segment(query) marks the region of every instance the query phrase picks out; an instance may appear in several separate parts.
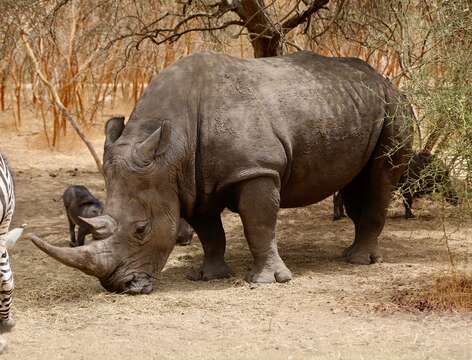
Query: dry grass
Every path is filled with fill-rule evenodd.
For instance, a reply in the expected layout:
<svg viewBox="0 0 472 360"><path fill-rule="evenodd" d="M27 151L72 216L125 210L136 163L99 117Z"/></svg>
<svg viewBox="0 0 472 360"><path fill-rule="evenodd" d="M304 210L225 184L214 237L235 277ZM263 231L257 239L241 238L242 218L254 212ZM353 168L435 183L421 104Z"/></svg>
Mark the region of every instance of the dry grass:
<svg viewBox="0 0 472 360"><path fill-rule="evenodd" d="M405 290L397 294L392 297L393 302L401 308L405 310L425 312L435 311L456 312L468 312L472 311L472 274L454 273L445 276L437 277L434 281L434 283L426 288Z"/></svg>
<svg viewBox="0 0 472 360"><path fill-rule="evenodd" d="M423 199L416 204L417 220L405 221L401 202L395 202L390 209L386 227L382 234L383 264L362 267L348 264L339 257L343 249L351 243L354 229L348 218L332 223L332 201L328 200L305 209L285 209L280 212L277 230L281 255L295 275L293 281L287 284L263 285L252 289L243 279L251 261L240 220L236 214L224 213L223 219L227 236L227 260L236 275L231 279L206 282L191 282L184 275L202 261L202 249L197 240L193 245L175 248L164 271L156 283L155 292L147 296L129 296L106 293L96 280L59 264L42 253L29 241L19 241L11 253L16 283L14 306L17 328L8 336L9 350L1 359L144 359L297 358L337 359L372 358L423 360L427 357L442 360L457 359L470 360L470 334L465 330L471 327L472 317L463 313L444 316L439 310L428 313L414 312L391 301L391 297L401 289L420 289L450 264L443 240L443 228L439 220L442 209L439 203ZM30 137L15 137L0 131L0 139L17 171L17 223L28 222L29 230L60 246L67 246L67 224L60 196L68 184L85 184L101 199L105 194L102 178L95 172L84 148L65 155L49 152L29 151ZM453 217L445 216L448 238L458 267L469 271L472 225L469 220L456 224ZM376 304L389 308L384 311L368 311ZM79 171L69 172L76 165Z"/></svg>

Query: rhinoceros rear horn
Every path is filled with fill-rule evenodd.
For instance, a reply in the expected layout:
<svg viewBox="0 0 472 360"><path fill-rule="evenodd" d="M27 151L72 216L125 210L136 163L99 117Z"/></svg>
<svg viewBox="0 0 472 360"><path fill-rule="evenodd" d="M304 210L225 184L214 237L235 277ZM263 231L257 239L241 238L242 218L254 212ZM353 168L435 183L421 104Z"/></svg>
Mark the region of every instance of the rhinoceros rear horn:
<svg viewBox="0 0 472 360"><path fill-rule="evenodd" d="M115 232L117 228L117 224L115 220L111 216L107 215L101 215L96 217L88 218L78 217L83 221L92 227L92 231L94 239L99 240L97 239L102 239L106 238L110 236Z"/></svg>
<svg viewBox="0 0 472 360"><path fill-rule="evenodd" d="M164 149L160 147L162 131L162 125L150 135L142 142L137 144L135 147L135 153L138 158L137 161L149 162L153 160L159 154L163 153Z"/></svg>
<svg viewBox="0 0 472 360"><path fill-rule="evenodd" d="M105 147L110 145L114 143L121 135L123 131L125 126L124 123L125 117L121 116L116 116L118 117L113 117L108 120L105 126L105 132L106 136Z"/></svg>

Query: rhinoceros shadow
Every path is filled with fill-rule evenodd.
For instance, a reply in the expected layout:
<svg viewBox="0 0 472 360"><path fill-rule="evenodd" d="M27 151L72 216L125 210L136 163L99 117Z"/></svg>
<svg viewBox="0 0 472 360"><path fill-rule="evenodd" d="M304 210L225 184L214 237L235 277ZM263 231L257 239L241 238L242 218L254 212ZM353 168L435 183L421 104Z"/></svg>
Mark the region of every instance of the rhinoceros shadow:
<svg viewBox="0 0 472 360"><path fill-rule="evenodd" d="M368 274L375 267L356 265L349 264L342 257L343 250L353 242L354 227L349 219L333 222L329 211L321 211L312 218L293 216L293 212L280 215L277 230L279 253L293 273L294 278L308 274L316 276L337 273L341 274L364 273ZM252 260L240 223L233 217L225 225L227 241L226 261L235 274L231 279L214 280L207 282L195 282L186 279L186 275L192 268L197 270L203 259L201 245L195 236L191 246L176 248L168 265L161 275L162 282L160 286L162 291L179 288L188 290L221 289L232 287L243 282L244 276L251 266ZM400 216L389 214L385 228L379 239L385 264L422 264L447 260L447 254L443 245L437 240L433 240L429 234L440 229L440 220L429 214L423 214L417 219L407 220Z"/></svg>

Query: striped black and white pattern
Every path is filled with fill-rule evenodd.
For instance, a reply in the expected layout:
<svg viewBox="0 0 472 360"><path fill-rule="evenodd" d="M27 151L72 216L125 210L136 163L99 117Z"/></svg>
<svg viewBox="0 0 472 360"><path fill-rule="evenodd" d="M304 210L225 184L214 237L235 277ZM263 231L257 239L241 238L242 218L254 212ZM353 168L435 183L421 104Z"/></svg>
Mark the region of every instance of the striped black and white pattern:
<svg viewBox="0 0 472 360"><path fill-rule="evenodd" d="M4 157L0 153L0 240L0 277L1 281L0 288L0 321L7 321L10 317L10 309L12 301L12 292L14 287L13 276L10 265L10 262L8 252L6 248L9 231L10 222L11 222L15 207L15 199L13 179L7 163Z"/></svg>

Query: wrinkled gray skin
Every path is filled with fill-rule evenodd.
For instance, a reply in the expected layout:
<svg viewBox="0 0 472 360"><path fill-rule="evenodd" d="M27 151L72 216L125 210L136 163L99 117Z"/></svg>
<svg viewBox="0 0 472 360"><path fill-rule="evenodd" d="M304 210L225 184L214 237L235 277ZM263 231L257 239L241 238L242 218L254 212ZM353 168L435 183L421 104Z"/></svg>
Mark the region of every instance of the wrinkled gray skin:
<svg viewBox="0 0 472 360"><path fill-rule="evenodd" d="M70 239L70 246L72 247L84 245L85 237L88 234L93 233L93 227L80 218L92 218L101 215L103 211L103 204L96 198L95 198L85 186L78 185L68 186L63 195L63 201L69 223ZM76 225L78 227L77 238L75 231Z"/></svg>
<svg viewBox="0 0 472 360"><path fill-rule="evenodd" d="M410 160L407 170L402 175L397 185L397 190L401 193L405 210L405 219L416 217L412 212L413 199L437 192L443 194L445 200L452 205L457 206L459 202L459 198L453 186L450 178L448 169L442 161L428 152L418 152ZM345 216L344 211L343 200L340 192L336 192L333 196L333 221L338 220Z"/></svg>
<svg viewBox="0 0 472 360"><path fill-rule="evenodd" d="M98 220L111 231L108 238L77 248L57 248L32 235L37 246L66 265L73 266L99 278L103 286L110 291L146 294L152 290L155 274L160 272L175 245L179 217L186 219L194 229L203 245L204 262L193 278L201 280L229 277L231 272L224 260L226 242L220 214L226 208L239 213L254 261L246 279L254 283L286 282L293 276L279 255L276 242L275 227L279 208L299 207L318 202L342 188L348 214L355 224L355 241L345 252L346 260L356 264L369 264L379 259L378 237L383 227L391 191L403 172L411 152L411 110L392 85L361 60L350 58L327 58L308 52L299 52L288 56L243 60L220 54L200 53L182 59L160 73L150 84L138 102L125 127L123 118L113 118L107 123L104 159L107 193L105 215Z"/></svg>

